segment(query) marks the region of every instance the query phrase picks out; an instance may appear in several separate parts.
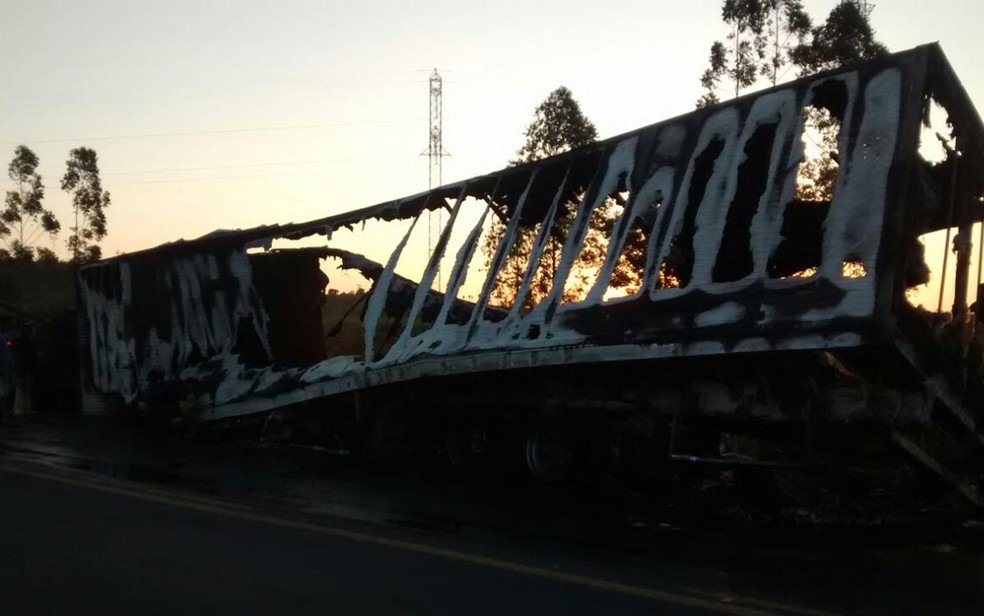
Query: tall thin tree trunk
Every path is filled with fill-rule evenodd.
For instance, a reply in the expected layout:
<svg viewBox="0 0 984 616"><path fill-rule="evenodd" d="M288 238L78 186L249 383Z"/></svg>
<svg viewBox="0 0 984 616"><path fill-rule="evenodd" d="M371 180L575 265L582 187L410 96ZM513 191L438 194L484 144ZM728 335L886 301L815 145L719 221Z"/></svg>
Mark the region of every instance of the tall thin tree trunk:
<svg viewBox="0 0 984 616"><path fill-rule="evenodd" d="M73 244L73 258L76 263L80 262L79 261L79 244L80 240L79 223L79 210L78 205L75 205L74 211L75 217L75 228L74 226L75 241Z"/></svg>
<svg viewBox="0 0 984 616"><path fill-rule="evenodd" d="M18 190L20 194L21 198L21 208L19 226L19 239L22 250L24 246L24 197L23 184L22 180L18 180Z"/></svg>
<svg viewBox="0 0 984 616"><path fill-rule="evenodd" d="M772 73L772 85L777 86L777 77L779 61L780 39L780 20L781 18L778 1L775 5L775 19L776 29Z"/></svg>

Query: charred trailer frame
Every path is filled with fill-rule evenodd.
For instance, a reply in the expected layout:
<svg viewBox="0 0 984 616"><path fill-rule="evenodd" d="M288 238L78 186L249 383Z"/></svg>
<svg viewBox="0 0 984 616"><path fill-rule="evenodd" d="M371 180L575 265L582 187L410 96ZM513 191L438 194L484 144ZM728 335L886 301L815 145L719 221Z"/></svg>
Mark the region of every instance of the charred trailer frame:
<svg viewBox="0 0 984 616"><path fill-rule="evenodd" d="M345 407L394 406L411 419L414 405L456 410L468 407L519 408L562 419L586 411L609 414L639 433L669 435L669 457L703 460L714 458L678 438L687 424L709 422L730 434L804 433L802 455L856 458L858 435L875 433L979 504L984 443L980 316L964 299L974 284L971 232L984 218L984 126L938 45L928 45L735 99L556 156L352 212L304 223L216 233L90 264L78 271L83 382L89 393L131 406L175 399L201 422L215 421L316 402L322 414ZM326 285L322 259L372 281L357 314L363 327L358 349L332 349L317 313ZM836 179L826 200L803 199L798 186L809 107L838 123ZM929 277L921 235L954 228L953 309L933 311L914 307L905 295ZM405 224L385 259L337 246L332 236L344 230L382 222ZM943 161L932 164L919 155L924 116L932 100L945 108L954 139ZM397 272L415 230L440 211L447 220L417 278ZM270 248L276 241L323 238L324 246L290 250ZM595 255L589 267L579 260L589 243ZM501 292L508 273L512 278L510 294ZM473 298L461 290L478 282Z"/></svg>

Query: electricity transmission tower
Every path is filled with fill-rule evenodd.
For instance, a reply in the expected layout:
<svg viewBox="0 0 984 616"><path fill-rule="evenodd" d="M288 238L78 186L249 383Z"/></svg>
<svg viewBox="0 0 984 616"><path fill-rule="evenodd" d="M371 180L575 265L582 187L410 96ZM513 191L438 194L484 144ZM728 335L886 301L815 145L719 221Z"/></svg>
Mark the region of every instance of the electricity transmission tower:
<svg viewBox="0 0 984 616"><path fill-rule="evenodd" d="M442 79L436 67L432 72L429 81L429 144L427 152L429 167L429 177L428 188L432 189L441 185L442 179L442 157L449 155L444 149L442 143L442 127L443 123L442 110ZM428 211L428 257L432 257L437 247L443 229L442 222L442 208ZM438 264L437 273L437 286L441 288L441 270Z"/></svg>
<svg viewBox="0 0 984 616"><path fill-rule="evenodd" d="M875 7L876 6L872 3L865 0L844 0L847 1L852 1L856 3L865 17L870 17L871 14Z"/></svg>

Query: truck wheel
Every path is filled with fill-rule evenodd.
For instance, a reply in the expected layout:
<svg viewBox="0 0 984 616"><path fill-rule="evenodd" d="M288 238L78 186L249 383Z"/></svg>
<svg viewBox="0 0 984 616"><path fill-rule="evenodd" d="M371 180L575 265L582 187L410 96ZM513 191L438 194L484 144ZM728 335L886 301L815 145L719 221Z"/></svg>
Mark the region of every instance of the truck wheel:
<svg viewBox="0 0 984 616"><path fill-rule="evenodd" d="M578 444L573 434L563 431L542 431L530 433L526 438L525 455L527 467L534 478L540 481L548 483L559 483L567 480L572 477L577 460Z"/></svg>

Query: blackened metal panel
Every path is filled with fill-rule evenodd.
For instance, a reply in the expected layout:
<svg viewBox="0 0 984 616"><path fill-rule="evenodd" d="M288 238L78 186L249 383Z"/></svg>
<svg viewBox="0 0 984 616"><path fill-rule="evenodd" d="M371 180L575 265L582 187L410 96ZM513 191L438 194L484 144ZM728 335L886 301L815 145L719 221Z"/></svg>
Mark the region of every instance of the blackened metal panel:
<svg viewBox="0 0 984 616"><path fill-rule="evenodd" d="M324 249L309 250L279 251L250 255L253 281L269 319L268 330L271 355L279 363L291 366L309 365L327 359L322 320L322 303L328 279L320 267L320 259L326 255Z"/></svg>
<svg viewBox="0 0 984 616"><path fill-rule="evenodd" d="M882 341L871 333L887 313L878 306L895 283L894 264L885 259L884 247L898 246L898 228L885 222L900 207L901 176L912 155L915 94L924 67L919 50L804 79L639 130L561 155L362 210L306 223L214 235L88 266L80 274L81 297L92 342L89 357L95 386L134 402L159 381L192 381L203 406L235 403L256 411L262 399L271 404L424 376L565 363L637 360L733 352L848 347ZM288 368L278 363L278 336L268 321L279 313L273 304L286 290L270 291L266 273L257 278L246 252L280 237L326 236L330 253L332 230L369 220L415 219L452 199L457 213L469 197L478 222L459 251L447 297L430 288L436 262L432 258L423 281L410 281L394 272L411 232L397 240L385 265L345 252L342 262L374 280L365 313L365 357L334 357ZM497 273L523 230L552 223L558 203L578 202L550 294L529 311L490 303ZM805 204L794 199L797 168L802 157L803 106L833 96L842 124L838 181L831 204ZM623 195L628 192L621 218L612 222L597 281L582 301L564 302L563 288L588 233L591 213ZM505 222L480 294L466 321L448 319L462 280L474 258L484 222L491 212ZM624 297L606 297L630 224L645 231L646 258L640 292ZM411 309L398 344L385 357L373 357L376 326L396 298ZM798 261L776 269L786 246L804 242L819 271L793 277ZM412 329L424 302L439 308L440 317L422 332ZM535 240L522 284L527 286L542 256L543 232ZM861 261L865 275L851 279L841 271L847 260ZM661 269L671 263L678 285L661 282ZM314 276L299 283L312 298L319 288Z"/></svg>
<svg viewBox="0 0 984 616"><path fill-rule="evenodd" d="M79 290L83 308L82 315L88 327L90 352L87 358L94 385L104 393L116 393L130 403L164 383L171 383L185 379L200 380L199 370L214 372L212 379L223 379L222 360L234 354L244 364L267 364L272 359L267 328L268 319L252 279L252 270L245 250L225 249L168 259L155 259L152 252L130 260L119 259L82 268L79 275Z"/></svg>

